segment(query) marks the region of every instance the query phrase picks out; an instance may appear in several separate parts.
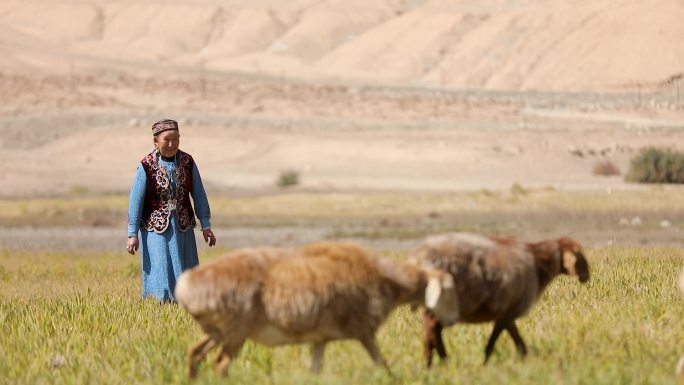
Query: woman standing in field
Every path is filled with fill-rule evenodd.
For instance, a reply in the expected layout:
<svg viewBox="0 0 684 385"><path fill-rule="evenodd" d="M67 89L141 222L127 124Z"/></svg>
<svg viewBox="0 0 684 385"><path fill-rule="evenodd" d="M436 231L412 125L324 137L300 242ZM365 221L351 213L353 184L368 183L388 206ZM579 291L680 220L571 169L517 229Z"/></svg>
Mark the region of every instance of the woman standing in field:
<svg viewBox="0 0 684 385"><path fill-rule="evenodd" d="M153 297L160 301L174 301L174 291L177 278L185 270L199 264L194 229L196 225L195 214L190 199L191 195L195 206L196 215L200 222L204 239L211 246L215 245L216 239L211 229L210 216L210 208L198 169L192 157L179 149L179 129L176 121L167 119L154 123L152 127L154 150L143 158L137 170L130 193L128 213L128 230L127 251L133 255L142 244L142 298Z"/></svg>

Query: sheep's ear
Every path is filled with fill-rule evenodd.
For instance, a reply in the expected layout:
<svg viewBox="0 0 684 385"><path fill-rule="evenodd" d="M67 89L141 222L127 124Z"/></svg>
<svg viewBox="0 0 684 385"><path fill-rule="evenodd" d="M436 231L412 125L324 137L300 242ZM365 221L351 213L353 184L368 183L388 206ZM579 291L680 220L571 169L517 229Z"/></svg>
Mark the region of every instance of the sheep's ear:
<svg viewBox="0 0 684 385"><path fill-rule="evenodd" d="M427 286L425 292L425 303L427 308L431 309L435 308L440 298L442 290L442 284L439 276L430 276L428 280Z"/></svg>
<svg viewBox="0 0 684 385"><path fill-rule="evenodd" d="M582 283L589 281L590 273L588 263L585 256L581 250L574 252L570 250L565 250L562 255L563 261L562 260L563 266L567 272L567 274L578 277L579 281Z"/></svg>
<svg viewBox="0 0 684 385"><path fill-rule="evenodd" d="M428 282L425 293L425 299L426 307L429 309L435 308L437 305L444 289L448 290L454 288L454 281L452 276L448 273L440 273L429 276Z"/></svg>
<svg viewBox="0 0 684 385"><path fill-rule="evenodd" d="M577 257L572 251L568 250L563 250L562 255L562 262L563 266L569 275L573 275L573 276L577 275L575 265L576 267Z"/></svg>

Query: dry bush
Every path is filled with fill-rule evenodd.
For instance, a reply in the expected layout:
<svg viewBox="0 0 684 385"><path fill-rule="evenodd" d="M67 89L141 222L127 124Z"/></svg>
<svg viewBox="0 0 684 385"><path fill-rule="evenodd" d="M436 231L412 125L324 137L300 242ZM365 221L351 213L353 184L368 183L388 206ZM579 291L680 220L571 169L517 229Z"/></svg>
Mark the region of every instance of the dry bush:
<svg viewBox="0 0 684 385"><path fill-rule="evenodd" d="M630 169L625 177L628 182L648 183L684 183L684 153L679 152L671 149L665 149L653 147L648 147L643 149L631 160Z"/></svg>
<svg viewBox="0 0 684 385"><path fill-rule="evenodd" d="M513 196L527 195L529 193L528 192L523 186L516 182L511 186L510 191Z"/></svg>
<svg viewBox="0 0 684 385"><path fill-rule="evenodd" d="M299 185L299 172L294 170L286 170L281 172L279 176L276 183L278 187L283 188L287 188L293 186Z"/></svg>
<svg viewBox="0 0 684 385"><path fill-rule="evenodd" d="M600 160L594 164L593 171L593 175L608 176L616 176L621 174L619 169L612 161L608 160Z"/></svg>

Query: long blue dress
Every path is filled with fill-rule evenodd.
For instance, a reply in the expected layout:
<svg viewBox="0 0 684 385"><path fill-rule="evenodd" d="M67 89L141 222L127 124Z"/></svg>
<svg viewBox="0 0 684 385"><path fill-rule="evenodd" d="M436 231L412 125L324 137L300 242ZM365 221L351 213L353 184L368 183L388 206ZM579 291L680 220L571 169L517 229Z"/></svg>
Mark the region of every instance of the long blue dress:
<svg viewBox="0 0 684 385"><path fill-rule="evenodd" d="M140 226L143 209L147 179L143 166L139 165L134 179L129 198L128 221L128 236L137 236L140 231L139 239L142 258L142 298L153 297L160 301L173 301L176 282L181 273L186 270L199 264L197 249L194 232L192 228L180 231L176 209L171 211L169 227L161 234L146 230ZM196 163L192 170L192 189L190 193L194 204L194 210L203 230L211 227L210 218L210 210L207 198ZM171 188L176 189L176 182L173 178L176 165L173 160L170 161L160 157L158 162L169 171Z"/></svg>

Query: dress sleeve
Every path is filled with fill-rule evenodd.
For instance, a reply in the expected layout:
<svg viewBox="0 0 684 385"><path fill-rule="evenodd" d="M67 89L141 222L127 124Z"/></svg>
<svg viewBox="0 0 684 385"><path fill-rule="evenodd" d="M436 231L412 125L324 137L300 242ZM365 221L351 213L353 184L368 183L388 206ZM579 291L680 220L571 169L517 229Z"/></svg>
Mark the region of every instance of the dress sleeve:
<svg viewBox="0 0 684 385"><path fill-rule="evenodd" d="M211 224L210 220L211 214L207 196L196 164L193 164L192 177L193 177L192 192L192 196L195 207L196 215L200 222L202 230L211 228Z"/></svg>
<svg viewBox="0 0 684 385"><path fill-rule="evenodd" d="M128 217L128 236L137 236L140 226L141 219L147 180L145 172L141 164L137 170L131 189L129 198Z"/></svg>

